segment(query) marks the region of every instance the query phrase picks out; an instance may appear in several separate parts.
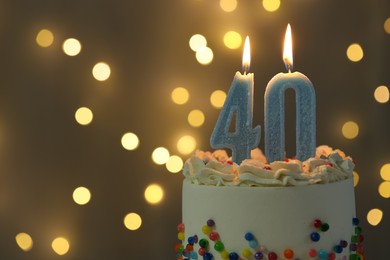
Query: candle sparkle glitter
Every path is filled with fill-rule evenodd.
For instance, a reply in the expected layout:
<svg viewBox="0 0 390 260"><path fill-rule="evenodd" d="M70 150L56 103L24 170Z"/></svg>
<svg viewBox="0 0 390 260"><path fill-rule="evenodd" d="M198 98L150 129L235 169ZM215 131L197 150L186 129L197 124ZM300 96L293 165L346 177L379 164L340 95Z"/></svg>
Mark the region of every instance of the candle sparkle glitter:
<svg viewBox="0 0 390 260"><path fill-rule="evenodd" d="M252 129L253 111L253 81L254 77L253 73L245 74L249 71L250 61L249 39L247 36L245 43L243 58L243 64L244 76L239 72L236 73L216 124L210 139L211 146L215 149L226 148L231 149L232 153L232 158L234 162L239 164L244 160L250 157L250 151L255 148L256 148L260 140L260 125ZM235 114L235 119L234 132L229 131L229 128L233 122L233 117Z"/></svg>
<svg viewBox="0 0 390 260"><path fill-rule="evenodd" d="M269 82L266 88L265 95L265 150L266 156L269 162L278 161L282 160L286 157L285 146L285 111L284 98L286 89L290 88L295 91L296 103L296 159L303 161L315 156L316 142L316 122L315 109L316 105L315 96L315 91L312 83L305 75L299 72L291 72L292 68L292 49L291 28L289 24L286 33L284 51L284 60L288 73L280 73L274 76Z"/></svg>

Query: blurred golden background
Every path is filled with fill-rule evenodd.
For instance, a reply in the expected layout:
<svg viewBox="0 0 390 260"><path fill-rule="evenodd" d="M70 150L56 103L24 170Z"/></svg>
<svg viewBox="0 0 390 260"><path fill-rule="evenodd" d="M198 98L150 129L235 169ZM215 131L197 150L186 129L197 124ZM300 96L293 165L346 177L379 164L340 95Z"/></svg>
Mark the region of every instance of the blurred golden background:
<svg viewBox="0 0 390 260"><path fill-rule="evenodd" d="M386 0L365 1L277 0L200 0L142 1L74 0L36 1L4 0L0 2L0 231L0 259L175 259L174 246L177 242L176 227L181 221L181 168L184 161L197 149L210 150L209 138L236 70L241 70L243 40L247 34L251 39L251 70L255 75L254 124L263 126L264 89L268 81L276 74L285 70L282 58L282 44L287 23L291 23L294 43L294 69L307 75L315 85L317 101L317 145L324 144L343 150L355 160L356 207L365 238L364 245L369 259L386 259L390 221L390 127L389 118L390 2ZM286 112L288 156L293 156L295 142L294 113ZM295 106L288 95L287 106L293 112ZM262 136L260 148L265 144Z"/></svg>

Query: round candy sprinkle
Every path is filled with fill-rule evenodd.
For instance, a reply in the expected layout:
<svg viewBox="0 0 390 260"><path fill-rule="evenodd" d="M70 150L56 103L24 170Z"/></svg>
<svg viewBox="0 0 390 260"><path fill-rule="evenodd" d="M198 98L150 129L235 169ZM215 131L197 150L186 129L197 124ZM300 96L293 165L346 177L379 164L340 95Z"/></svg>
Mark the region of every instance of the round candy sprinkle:
<svg viewBox="0 0 390 260"><path fill-rule="evenodd" d="M186 245L186 250L190 252L193 251L193 245L189 244Z"/></svg>
<svg viewBox="0 0 390 260"><path fill-rule="evenodd" d="M309 257L312 257L313 258L317 256L317 252L315 248L314 250L313 248L309 250L308 253Z"/></svg>
<svg viewBox="0 0 390 260"><path fill-rule="evenodd" d="M333 251L339 254L343 251L343 247L340 245L336 245L335 247L334 245Z"/></svg>
<svg viewBox="0 0 390 260"><path fill-rule="evenodd" d="M179 232L177 237L178 237L179 240L184 240L185 237L183 232Z"/></svg>
<svg viewBox="0 0 390 260"><path fill-rule="evenodd" d="M284 257L288 259L292 259L294 255L294 254L293 250L289 249L285 249L284 252Z"/></svg>
<svg viewBox="0 0 390 260"><path fill-rule="evenodd" d="M203 248L207 248L209 244L209 241L206 239L201 239L199 242L200 247Z"/></svg>
<svg viewBox="0 0 390 260"><path fill-rule="evenodd" d="M358 256L360 255L355 254L351 254L349 259L352 260L360 260L362 259Z"/></svg>
<svg viewBox="0 0 390 260"><path fill-rule="evenodd" d="M248 241L250 241L254 239L254 235L250 232L247 232L244 237L246 237L244 238Z"/></svg>
<svg viewBox="0 0 390 260"><path fill-rule="evenodd" d="M340 242L340 246L344 248L346 248L348 246L348 242L345 240L341 240Z"/></svg>
<svg viewBox="0 0 390 260"><path fill-rule="evenodd" d="M182 222L181 224L178 224L177 228L178 232L184 232L185 228L185 226Z"/></svg>
<svg viewBox="0 0 390 260"><path fill-rule="evenodd" d="M207 219L207 226L212 227L216 224L215 223L213 219L209 219L208 221Z"/></svg>
<svg viewBox="0 0 390 260"><path fill-rule="evenodd" d="M320 234L317 232L312 232L310 235L311 240L314 242L318 242L320 239Z"/></svg>
<svg viewBox="0 0 390 260"><path fill-rule="evenodd" d="M320 228L321 231L325 232L329 230L329 224L327 223L323 223Z"/></svg>
<svg viewBox="0 0 390 260"><path fill-rule="evenodd" d="M358 236L356 235L352 235L351 240L351 242L355 243L359 242Z"/></svg>
<svg viewBox="0 0 390 260"><path fill-rule="evenodd" d="M318 229L320 228L322 224L321 220L317 219L316 218L313 222L313 226Z"/></svg>
<svg viewBox="0 0 390 260"><path fill-rule="evenodd" d="M320 250L318 253L319 258L322 259L326 260L328 257L328 253L324 250Z"/></svg>
<svg viewBox="0 0 390 260"><path fill-rule="evenodd" d="M210 232L209 237L212 241L218 241L219 240L219 236L218 232Z"/></svg>
<svg viewBox="0 0 390 260"><path fill-rule="evenodd" d="M355 228L355 232L356 234L360 234L362 232L362 228L360 226L356 226Z"/></svg>
<svg viewBox="0 0 390 260"><path fill-rule="evenodd" d="M190 255L190 259L198 259L198 254L195 252L191 252Z"/></svg>
<svg viewBox="0 0 390 260"><path fill-rule="evenodd" d="M271 260L277 260L277 254L274 252L270 252L268 255L268 259Z"/></svg>
<svg viewBox="0 0 390 260"><path fill-rule="evenodd" d="M212 231L211 227L210 227L206 225L205 224L202 228L202 232L207 235Z"/></svg>
<svg viewBox="0 0 390 260"><path fill-rule="evenodd" d="M188 257L189 257L190 253L187 249L185 249L182 254L183 256Z"/></svg>
<svg viewBox="0 0 390 260"><path fill-rule="evenodd" d="M250 242L248 243L250 247L254 249L258 246L258 242L255 240L250 240L252 241L248 241Z"/></svg>
<svg viewBox="0 0 390 260"><path fill-rule="evenodd" d="M249 258L252 254L250 250L246 248L242 250L242 255L247 258Z"/></svg>
<svg viewBox="0 0 390 260"><path fill-rule="evenodd" d="M203 257L204 260L212 260L213 259L213 255L210 253L208 252L204 254Z"/></svg>
<svg viewBox="0 0 390 260"><path fill-rule="evenodd" d="M214 249L219 252L222 252L224 249L224 245L221 241L217 241L214 246Z"/></svg>
<svg viewBox="0 0 390 260"><path fill-rule="evenodd" d="M357 249L357 245L353 243L351 243L350 246L350 251L356 251Z"/></svg>
<svg viewBox="0 0 390 260"><path fill-rule="evenodd" d="M200 249L199 247L198 253L200 256L204 256L207 252L207 249L201 247Z"/></svg>
<svg viewBox="0 0 390 260"><path fill-rule="evenodd" d="M254 256L256 260L259 260L263 259L263 253L259 251L257 252L256 252Z"/></svg>
<svg viewBox="0 0 390 260"><path fill-rule="evenodd" d="M329 252L327 260L335 260L336 256L334 252Z"/></svg>
<svg viewBox="0 0 390 260"><path fill-rule="evenodd" d="M239 259L239 255L237 253L233 252L229 254L229 260L238 260Z"/></svg>
<svg viewBox="0 0 390 260"><path fill-rule="evenodd" d="M354 226L355 224L355 226L360 224L358 223L360 222L358 218L354 217L356 218L353 218L352 222Z"/></svg>
<svg viewBox="0 0 390 260"><path fill-rule="evenodd" d="M194 237L190 236L187 241L188 241L189 244L193 245L194 243Z"/></svg>
<svg viewBox="0 0 390 260"><path fill-rule="evenodd" d="M222 251L220 254L221 258L225 260L228 260L229 258L229 253L226 251Z"/></svg>
<svg viewBox="0 0 390 260"><path fill-rule="evenodd" d="M180 253L184 250L184 246L181 244L176 244L175 248L175 252Z"/></svg>

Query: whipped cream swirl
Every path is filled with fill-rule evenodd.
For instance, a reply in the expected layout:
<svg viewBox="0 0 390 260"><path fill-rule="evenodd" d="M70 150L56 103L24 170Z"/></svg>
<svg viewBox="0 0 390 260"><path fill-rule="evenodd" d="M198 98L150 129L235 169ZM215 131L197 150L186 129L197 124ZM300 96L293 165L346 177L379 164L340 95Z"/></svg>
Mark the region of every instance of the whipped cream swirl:
<svg viewBox="0 0 390 260"><path fill-rule="evenodd" d="M303 162L293 159L285 159L285 161L276 161L269 164L261 150L256 149L251 152L251 159L246 159L239 165L231 161L225 150L218 150L212 153L211 152L197 151L195 155L188 159L184 165L183 174L185 178L196 184L204 185L227 186L295 186L335 182L353 177L354 164L352 159L339 150L334 150L328 146L319 146L316 150L316 156Z"/></svg>

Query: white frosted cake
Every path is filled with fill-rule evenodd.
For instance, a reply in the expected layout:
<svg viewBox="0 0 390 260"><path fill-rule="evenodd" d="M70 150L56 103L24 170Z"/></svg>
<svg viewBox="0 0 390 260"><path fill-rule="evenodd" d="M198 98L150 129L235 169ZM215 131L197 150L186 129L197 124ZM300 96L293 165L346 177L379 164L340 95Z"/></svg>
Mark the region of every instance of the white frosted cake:
<svg viewBox="0 0 390 260"><path fill-rule="evenodd" d="M231 260L246 259L292 259L307 260L320 259L361 260L365 258L362 244L363 238L355 212L355 205L353 179L354 162L342 152L326 146L317 147L315 158L311 158L303 162L293 159L288 159L267 164L266 160L260 150L252 151L251 159L244 160L240 165L234 164L224 151L220 150L213 153L199 151L186 161L183 172L185 178L183 182L182 223L178 225L178 239L182 242L176 245L176 259L227 259Z"/></svg>

